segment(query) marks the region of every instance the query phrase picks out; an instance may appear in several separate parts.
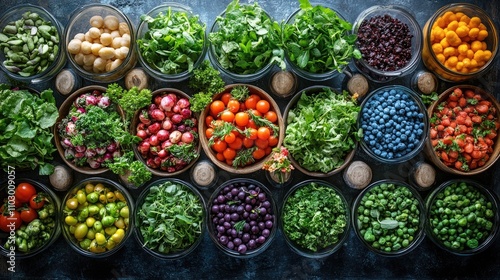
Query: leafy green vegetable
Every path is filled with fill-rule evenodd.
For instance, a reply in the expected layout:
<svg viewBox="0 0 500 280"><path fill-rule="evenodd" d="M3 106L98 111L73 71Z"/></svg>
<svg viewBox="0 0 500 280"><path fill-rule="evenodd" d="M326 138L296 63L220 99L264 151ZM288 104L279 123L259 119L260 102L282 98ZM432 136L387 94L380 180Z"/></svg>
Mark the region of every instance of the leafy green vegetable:
<svg viewBox="0 0 500 280"><path fill-rule="evenodd" d="M430 94L421 94L422 102L427 106L431 104L435 101L438 100L438 96L437 92L433 92Z"/></svg>
<svg viewBox="0 0 500 280"><path fill-rule="evenodd" d="M137 40L140 52L145 61L153 68L165 74L178 74L186 71L190 72L194 69L194 65L203 53L203 49L205 44L205 25L199 22L199 17L184 11L174 11L170 6L165 13L159 12L154 18L148 15L142 15L141 20L148 24L148 30L144 35L144 37Z"/></svg>
<svg viewBox="0 0 500 280"><path fill-rule="evenodd" d="M104 163L112 172L119 175L123 175L128 174L127 180L135 186L140 186L152 179L152 174L142 162L134 159L134 153L131 151L127 151L120 157L115 158L113 162Z"/></svg>
<svg viewBox="0 0 500 280"><path fill-rule="evenodd" d="M286 23L283 28L283 44L286 51L291 62L301 69L313 73L324 73L335 70L341 72L353 57L357 59L361 59L361 53L355 48L356 34L348 34L352 28L352 24L344 20L334 11L329 8L320 5L312 6L308 0L299 0L301 10L297 13L292 22Z"/></svg>
<svg viewBox="0 0 500 280"><path fill-rule="evenodd" d="M188 248L199 238L202 232L204 215L205 215L203 204L199 197L185 185L175 182L168 181L151 187L137 213L137 226L144 240L144 246L158 252L166 254L178 252Z"/></svg>
<svg viewBox="0 0 500 280"><path fill-rule="evenodd" d="M122 108L125 113L126 120L130 122L132 118L136 111L144 107L148 106L151 102L152 96L152 92L148 89L144 89L140 90L135 86L126 91L122 87L115 83L112 84L108 85L105 95L109 97L112 101L118 104Z"/></svg>
<svg viewBox="0 0 500 280"><path fill-rule="evenodd" d="M201 66L193 71L193 75L189 79L188 84L190 88L196 92L193 96L190 101L191 105L190 107L193 112L200 112L204 110L212 100L213 95L220 92L224 90L225 83L220 76L220 72L211 65L209 61L205 60L201 65Z"/></svg>
<svg viewBox="0 0 500 280"><path fill-rule="evenodd" d="M303 91L295 107L290 110L285 133L284 144L288 149L293 158L304 168L310 171L320 171L326 173L342 165L347 154L355 148L356 144L356 139L360 137L356 127L356 122L360 108L352 98L344 90L344 94L337 94L328 88L324 88L322 91L309 95Z"/></svg>
<svg viewBox="0 0 500 280"><path fill-rule="evenodd" d="M283 210L283 225L284 233L294 242L301 247L316 252L327 247L338 243L347 226L347 216L346 205L335 190L329 187L313 182L311 182L297 189L294 193L289 196L284 205Z"/></svg>
<svg viewBox="0 0 500 280"><path fill-rule="evenodd" d="M175 157L189 163L190 162L198 157L199 155L193 142L192 142L188 144L184 143L185 144L172 145L167 148L168 151Z"/></svg>
<svg viewBox="0 0 500 280"><path fill-rule="evenodd" d="M279 23L272 21L269 15L255 2L251 5L240 5L238 0L233 0L227 7L223 15L216 18L216 29L208 35L209 40L212 44L215 55L218 61L223 68L237 74L252 74L258 71L270 63L278 63L283 70L285 66L283 59L284 53L281 47L281 27Z"/></svg>
<svg viewBox="0 0 500 280"><path fill-rule="evenodd" d="M39 166L39 175L50 175L54 169L53 165L47 162L53 158L52 153L56 150L52 142L53 135L49 129L55 124L59 114L51 90L45 90L39 95L33 94L26 90L11 90L9 86L5 84L0 84L0 150L1 166L3 170L7 171L10 166L17 167L22 169L29 168L34 169Z"/></svg>

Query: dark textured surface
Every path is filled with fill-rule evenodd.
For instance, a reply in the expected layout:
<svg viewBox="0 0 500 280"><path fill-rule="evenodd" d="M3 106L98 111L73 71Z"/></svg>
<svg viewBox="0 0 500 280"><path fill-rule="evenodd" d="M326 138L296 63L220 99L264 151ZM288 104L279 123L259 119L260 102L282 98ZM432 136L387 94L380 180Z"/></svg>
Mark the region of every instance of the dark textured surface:
<svg viewBox="0 0 500 280"><path fill-rule="evenodd" d="M498 239L489 249L479 255L468 257L458 257L442 251L427 238L412 253L396 258L381 257L364 248L351 229L350 236L341 249L329 257L318 260L304 258L290 251L279 231L271 245L264 253L251 259L241 260L227 256L218 250L206 233L202 243L193 253L180 260L170 261L156 259L142 250L134 238L129 239L121 250L111 257L104 259L92 259L81 256L72 250L61 236L53 246L45 252L30 259L16 260L16 273L7 272L6 258L0 256L0 278L66 278L70 279L89 278L155 278L188 279L328 279L336 278L405 279L439 278L444 279L500 279L500 243ZM357 1L335 0L331 1L313 1L319 3L326 3L340 12L348 21L353 22L361 11L375 4L399 4L412 11L421 27L439 7L455 1L402 0L384 1ZM413 163L423 159L423 154L407 163L396 166L383 165L367 158L361 151L355 157L366 162L375 170L373 181L388 178L407 180L407 174ZM186 0L176 2L189 5L209 27L230 1ZM64 1L50 0L30 1L24 0L19 2L37 4L47 8L65 26L72 11L84 4L97 1ZM129 16L134 25L138 25L140 16L159 4L163 1L129 0L101 1L118 7ZM277 20L285 19L299 6L298 1L286 0L263 0L258 3ZM467 82L490 90L499 100L500 96L500 85L497 81L500 67L500 60L497 55L494 69L481 79ZM500 167L498 163L488 171L472 178L493 189L500 195ZM342 175L338 174L324 179L339 187L351 204L359 192L348 188L342 181ZM491 14L498 28L500 1L463 1L477 4ZM150 88L173 87L188 91L185 83L171 84L152 82ZM345 74L323 83L340 89L345 83ZM271 188L279 205L286 189ZM269 75L254 84L268 90ZM17 172L17 178L26 177L38 178L35 172ZM266 182L263 171L246 176ZM409 86L410 76L390 83ZM450 175L438 172L438 183L451 179ZM302 174L294 172L293 185L306 178ZM282 111L290 99L276 99ZM220 181L235 176L220 171ZM0 0L0 7L4 8L16 2ZM34 86L41 89L54 86L52 82ZM299 90L312 83L300 81ZM178 177L189 181L187 172ZM440 92L450 84L440 83ZM48 177L40 177L40 181L48 184ZM76 180L85 178L84 174L76 174ZM115 175L105 173L105 177L116 179ZM8 81L0 72L0 82ZM56 93L59 106L63 97ZM134 198L138 197L139 191L131 191ZM212 192L205 190L204 194L207 199ZM371 90L379 86L371 84ZM421 193L424 199L428 193ZM92 83L85 81L85 86Z"/></svg>

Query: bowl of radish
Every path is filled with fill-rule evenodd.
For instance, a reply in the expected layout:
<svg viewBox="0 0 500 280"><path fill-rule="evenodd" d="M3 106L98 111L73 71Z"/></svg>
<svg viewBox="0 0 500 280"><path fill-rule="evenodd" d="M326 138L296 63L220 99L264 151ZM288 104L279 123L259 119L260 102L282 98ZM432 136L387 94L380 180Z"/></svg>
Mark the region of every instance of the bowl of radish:
<svg viewBox="0 0 500 280"><path fill-rule="evenodd" d="M196 161L199 157L201 148L199 144L198 137L197 119L190 108L189 95L177 89L171 88L162 88L153 92L152 102L148 107L138 110L135 114L130 127L130 133L142 139L137 145L134 145L134 153L139 160L143 161L150 171L155 175L165 177L177 175L190 168Z"/></svg>
<svg viewBox="0 0 500 280"><path fill-rule="evenodd" d="M117 139L123 139L128 133L124 125L124 114L121 108L116 104L112 103L110 99L104 94L107 88L96 85L91 85L79 89L70 95L59 108L59 116L53 128L54 139L56 147L63 161L71 168L81 173L92 175L100 174L105 172L109 169L104 165L114 159L121 156L121 145Z"/></svg>

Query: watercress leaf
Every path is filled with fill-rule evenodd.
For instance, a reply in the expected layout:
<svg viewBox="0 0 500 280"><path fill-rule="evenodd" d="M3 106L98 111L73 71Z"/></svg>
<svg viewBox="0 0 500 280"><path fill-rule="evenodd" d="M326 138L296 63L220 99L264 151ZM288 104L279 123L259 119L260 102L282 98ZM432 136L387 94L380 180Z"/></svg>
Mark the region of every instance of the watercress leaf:
<svg viewBox="0 0 500 280"><path fill-rule="evenodd" d="M370 212L371 217L378 219L380 215L380 212L376 209L372 209Z"/></svg>
<svg viewBox="0 0 500 280"><path fill-rule="evenodd" d="M398 227L399 225L399 223L395 220L387 219L383 219L385 220L380 221L381 228L386 229L394 229Z"/></svg>

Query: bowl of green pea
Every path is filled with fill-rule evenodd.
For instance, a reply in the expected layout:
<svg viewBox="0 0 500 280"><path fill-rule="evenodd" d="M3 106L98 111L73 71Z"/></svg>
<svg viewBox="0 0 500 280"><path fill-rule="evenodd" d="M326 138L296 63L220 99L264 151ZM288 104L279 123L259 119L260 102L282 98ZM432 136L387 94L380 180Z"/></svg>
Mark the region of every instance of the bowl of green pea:
<svg viewBox="0 0 500 280"><path fill-rule="evenodd" d="M477 182L471 180L457 179L445 182L438 187L426 198L427 218L426 226L427 236L439 247L453 254L461 256L470 256L481 252L487 249L495 240L498 234L500 220L498 210L499 201L494 192L486 188Z"/></svg>
<svg viewBox="0 0 500 280"><path fill-rule="evenodd" d="M377 254L389 257L396 257L409 253L421 243L425 236L425 208L424 203L418 192L412 187L403 181L393 180L381 180L371 184L360 193L353 204L352 217L353 226L356 234L359 239L368 249Z"/></svg>

